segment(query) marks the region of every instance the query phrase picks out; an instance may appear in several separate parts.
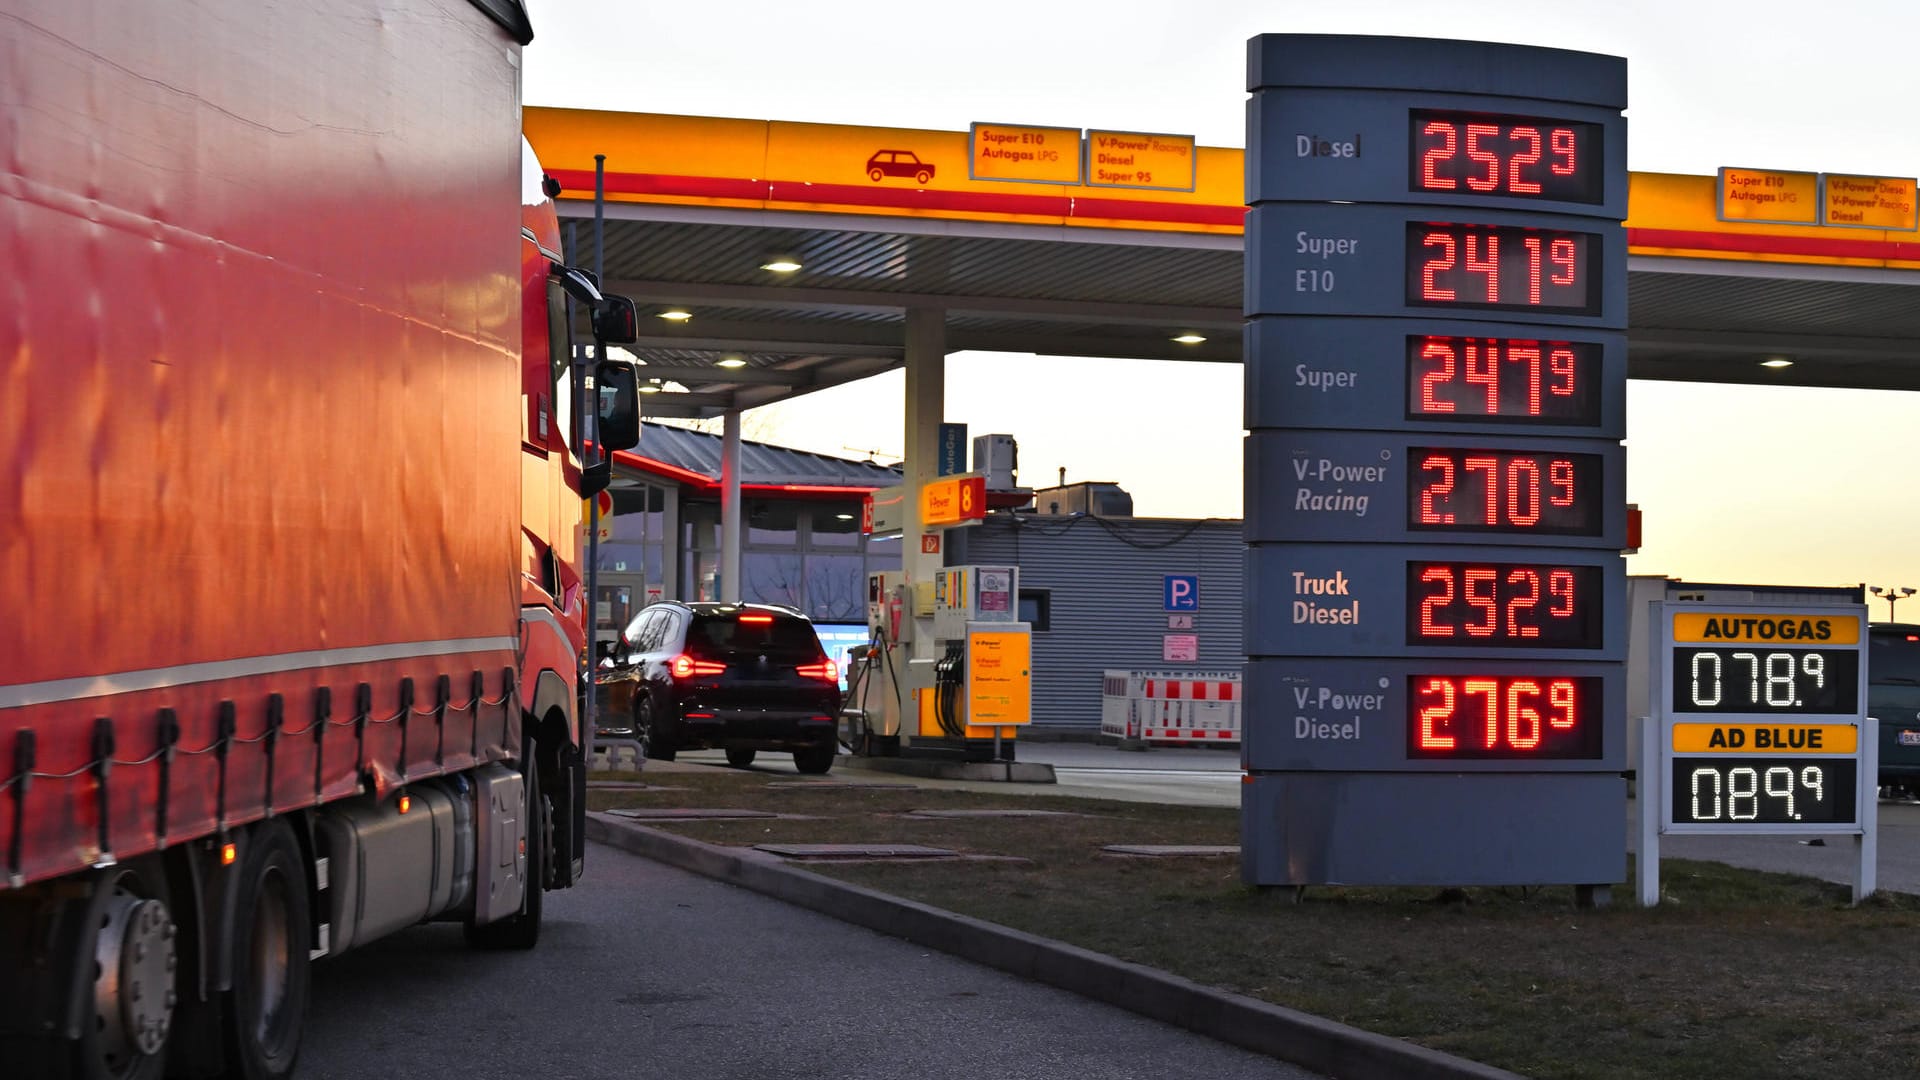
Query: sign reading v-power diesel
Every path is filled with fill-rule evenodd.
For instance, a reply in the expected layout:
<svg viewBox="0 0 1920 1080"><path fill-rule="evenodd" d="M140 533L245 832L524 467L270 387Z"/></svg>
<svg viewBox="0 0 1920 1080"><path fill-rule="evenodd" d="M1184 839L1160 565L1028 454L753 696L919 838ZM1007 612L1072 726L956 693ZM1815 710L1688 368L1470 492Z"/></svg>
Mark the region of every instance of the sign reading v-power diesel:
<svg viewBox="0 0 1920 1080"><path fill-rule="evenodd" d="M1244 879L1253 884L1564 884L1603 888L1625 876L1624 635L1626 274L1626 68L1623 59L1552 49L1430 39L1268 34L1250 41L1246 253L1246 537L1249 547L1242 843Z"/></svg>

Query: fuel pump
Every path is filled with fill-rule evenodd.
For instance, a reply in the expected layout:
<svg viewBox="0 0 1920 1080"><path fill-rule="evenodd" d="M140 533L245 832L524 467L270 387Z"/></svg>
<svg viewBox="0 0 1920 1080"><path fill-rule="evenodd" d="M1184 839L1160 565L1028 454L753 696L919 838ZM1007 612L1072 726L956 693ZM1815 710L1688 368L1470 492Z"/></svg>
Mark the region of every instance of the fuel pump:
<svg viewBox="0 0 1920 1080"><path fill-rule="evenodd" d="M919 744L962 752L967 759L1013 760L1011 734L1031 719L1031 627L1018 620L1018 566L959 566L940 569L932 582L933 688L920 695L917 732Z"/></svg>
<svg viewBox="0 0 1920 1080"><path fill-rule="evenodd" d="M927 665L912 662L911 645L916 614L912 591L903 571L882 571L868 574L867 603L868 645L854 650L848 675L848 690L842 712L846 744L856 754L895 755L901 751L903 722L911 704L914 681L909 674Z"/></svg>
<svg viewBox="0 0 1920 1080"><path fill-rule="evenodd" d="M1017 621L1018 568L1010 566L943 567L931 582L910 584L899 570L869 574L867 611L870 641L853 659L844 714L847 744L857 754L958 757L968 760L1013 760L1009 738L1016 727L1030 721L1031 651L1030 625ZM916 625L933 635L933 657L913 660L911 647Z"/></svg>

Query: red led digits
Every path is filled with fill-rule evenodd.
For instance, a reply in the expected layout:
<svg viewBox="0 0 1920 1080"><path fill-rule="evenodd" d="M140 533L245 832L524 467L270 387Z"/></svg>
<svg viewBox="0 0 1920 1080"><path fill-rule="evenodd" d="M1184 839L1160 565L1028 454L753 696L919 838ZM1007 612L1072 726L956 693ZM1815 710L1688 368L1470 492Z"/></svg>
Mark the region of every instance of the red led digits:
<svg viewBox="0 0 1920 1080"><path fill-rule="evenodd" d="M1599 238L1592 234L1503 226L1444 223L1409 223L1407 235L1407 300L1410 304L1586 314L1597 313L1599 296L1594 284Z"/></svg>
<svg viewBox="0 0 1920 1080"><path fill-rule="evenodd" d="M1469 758L1551 758L1596 759L1603 756L1600 727L1582 722L1598 703L1601 679L1589 676L1421 675L1409 678L1408 751L1412 757Z"/></svg>
<svg viewBox="0 0 1920 1080"><path fill-rule="evenodd" d="M1409 527L1415 529L1456 529L1574 535L1598 535L1601 525L1599 509L1599 459L1596 455L1574 454L1545 456L1515 452L1480 451L1451 448L1415 448L1410 454L1419 464L1410 486Z"/></svg>
<svg viewBox="0 0 1920 1080"><path fill-rule="evenodd" d="M1450 725L1454 710L1455 692L1452 680L1440 679L1429 679L1419 693L1436 699L1434 703L1421 708L1418 713L1419 727L1417 736L1421 750L1452 750L1456 744L1454 735L1439 731L1441 724Z"/></svg>
<svg viewBox="0 0 1920 1080"><path fill-rule="evenodd" d="M1590 203L1602 202L1600 155L1601 128L1598 124L1515 117L1416 110L1411 113L1410 133L1412 142L1410 190L1510 197L1519 199Z"/></svg>
<svg viewBox="0 0 1920 1080"><path fill-rule="evenodd" d="M1600 631L1602 573L1598 566L1421 561L1409 563L1407 582L1408 644L1469 647L1486 645L1555 648L1600 648L1603 644Z"/></svg>
<svg viewBox="0 0 1920 1080"><path fill-rule="evenodd" d="M1410 335L1407 339L1408 418L1467 417L1519 422L1598 425L1601 345L1590 342L1552 342L1533 339L1486 338Z"/></svg>

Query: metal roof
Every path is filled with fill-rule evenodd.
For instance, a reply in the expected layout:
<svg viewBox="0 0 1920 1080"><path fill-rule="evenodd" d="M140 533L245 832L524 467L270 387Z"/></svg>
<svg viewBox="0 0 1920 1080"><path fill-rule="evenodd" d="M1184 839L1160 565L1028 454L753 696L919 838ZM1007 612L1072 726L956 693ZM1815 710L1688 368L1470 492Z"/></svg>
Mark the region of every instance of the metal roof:
<svg viewBox="0 0 1920 1080"><path fill-rule="evenodd" d="M901 481L900 467L830 456L742 439L741 444L742 485L817 487L841 487L864 490L895 485ZM644 422L641 441L633 451L617 453L616 462L645 469L650 463L667 466L669 470L694 473L717 485L720 479L722 436L674 425Z"/></svg>
<svg viewBox="0 0 1920 1080"><path fill-rule="evenodd" d="M875 374L902 363L906 309L920 307L946 310L948 348L1070 356L1240 362L1243 256L1240 236L637 203L606 206L605 286L641 304L643 338L632 350L669 392L647 397L648 415L705 417L767 403ZM1764 384L1920 389L1920 273L1895 269L1633 256L1629 265L1630 377ZM774 255L802 262L801 272L781 276L761 268ZM591 216L591 203L562 199L561 214L571 219ZM680 306L694 317L676 324L650 316ZM1790 368L1764 369L1758 361L1777 355L1794 360ZM1191 346L1171 339L1189 331L1207 339ZM713 366L727 356L747 362L734 370Z"/></svg>

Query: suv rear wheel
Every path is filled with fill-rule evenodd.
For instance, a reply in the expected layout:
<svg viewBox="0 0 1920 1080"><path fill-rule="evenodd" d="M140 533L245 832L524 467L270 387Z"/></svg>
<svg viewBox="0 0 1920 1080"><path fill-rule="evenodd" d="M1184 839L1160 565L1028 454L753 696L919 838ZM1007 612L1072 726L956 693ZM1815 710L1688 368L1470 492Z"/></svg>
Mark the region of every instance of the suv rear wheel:
<svg viewBox="0 0 1920 1080"><path fill-rule="evenodd" d="M830 741L821 744L792 752L797 771L803 774L820 775L828 773L832 766L837 750L837 745Z"/></svg>
<svg viewBox="0 0 1920 1080"><path fill-rule="evenodd" d="M645 757L650 760L672 762L676 759L677 749L673 742L673 733L663 729L657 718L651 699L642 694L636 701L634 708L634 720L636 737L645 749Z"/></svg>

